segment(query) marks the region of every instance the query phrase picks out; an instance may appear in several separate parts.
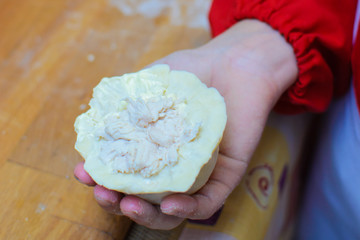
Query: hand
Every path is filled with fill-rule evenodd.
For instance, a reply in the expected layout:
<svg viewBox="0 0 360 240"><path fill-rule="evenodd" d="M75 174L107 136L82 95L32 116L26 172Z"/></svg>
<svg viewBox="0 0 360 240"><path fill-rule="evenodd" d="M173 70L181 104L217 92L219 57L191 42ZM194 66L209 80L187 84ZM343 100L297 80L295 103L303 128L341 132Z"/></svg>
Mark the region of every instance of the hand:
<svg viewBox="0 0 360 240"><path fill-rule="evenodd" d="M243 175L260 138L269 113L283 92L296 80L297 74L296 60L291 46L284 40L280 34L267 25L256 20L246 20L238 23L221 35L200 48L176 52L152 64L165 63L175 70L184 70L194 73L209 87L215 87L225 99L227 108L228 120L223 139L221 143L217 164L207 184L193 195L173 194L163 199L160 206L155 206L143 200L133 196L126 196L97 185L84 170L81 162L75 169L75 176L84 184L95 186L94 193L99 204L108 211L117 214L122 213L141 225L157 229L171 229L180 224L184 218L197 219L207 219L222 206L228 196L238 184Z"/></svg>

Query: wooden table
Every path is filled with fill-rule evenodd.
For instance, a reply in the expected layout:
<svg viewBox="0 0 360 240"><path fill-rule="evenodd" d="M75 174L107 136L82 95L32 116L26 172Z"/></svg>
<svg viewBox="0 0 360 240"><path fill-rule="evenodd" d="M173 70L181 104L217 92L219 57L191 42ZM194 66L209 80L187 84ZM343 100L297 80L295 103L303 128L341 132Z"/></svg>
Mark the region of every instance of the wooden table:
<svg viewBox="0 0 360 240"><path fill-rule="evenodd" d="M0 239L122 239L131 222L125 218L110 215L98 207L92 195L92 190L78 183L73 177L73 168L81 159L73 147L76 136L72 126L76 116L85 111L92 94L92 89L103 76L113 76L138 70L155 60L176 50L198 46L209 40L209 32L206 26L206 15L210 0L187 1L181 0L89 0L0 0L0 202Z"/></svg>

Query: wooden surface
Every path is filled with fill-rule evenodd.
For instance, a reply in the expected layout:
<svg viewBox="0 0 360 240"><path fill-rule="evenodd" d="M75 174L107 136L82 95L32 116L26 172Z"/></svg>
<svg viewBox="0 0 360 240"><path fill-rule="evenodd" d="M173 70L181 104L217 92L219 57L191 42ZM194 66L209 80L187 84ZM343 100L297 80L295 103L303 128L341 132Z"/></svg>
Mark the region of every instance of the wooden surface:
<svg viewBox="0 0 360 240"><path fill-rule="evenodd" d="M0 239L122 239L131 223L127 219L110 215L97 206L92 194L92 189L79 184L73 177L73 166L82 159L73 147L76 136L73 129L75 117L86 110L94 87L103 76L112 76L134 71L175 50L199 46L210 39L205 24L209 1L131 0L0 0L0 202Z"/></svg>

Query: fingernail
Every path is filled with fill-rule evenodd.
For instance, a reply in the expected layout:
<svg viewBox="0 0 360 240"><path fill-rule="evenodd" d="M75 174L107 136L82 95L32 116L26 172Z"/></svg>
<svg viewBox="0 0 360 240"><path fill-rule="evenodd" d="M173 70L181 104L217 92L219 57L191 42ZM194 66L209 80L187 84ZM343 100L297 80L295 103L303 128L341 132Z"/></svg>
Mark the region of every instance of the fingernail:
<svg viewBox="0 0 360 240"><path fill-rule="evenodd" d="M167 206L163 208L161 208L161 211L164 213L169 214L173 214L175 212L176 208L177 207L170 205L172 206Z"/></svg>
<svg viewBox="0 0 360 240"><path fill-rule="evenodd" d="M95 186L87 183L82 182L75 174L74 177L79 183L84 184L90 187L94 187Z"/></svg>
<svg viewBox="0 0 360 240"><path fill-rule="evenodd" d="M94 194L96 201L101 205L105 207L111 207L111 206L115 204L113 203L107 199L105 199L101 197L96 194Z"/></svg>
<svg viewBox="0 0 360 240"><path fill-rule="evenodd" d="M139 211L135 210L130 211L134 214L139 215Z"/></svg>
<svg viewBox="0 0 360 240"><path fill-rule="evenodd" d="M139 215L143 213L143 207L141 203L137 201L135 201L131 203L131 207L129 208L131 208L130 212L136 215Z"/></svg>
<svg viewBox="0 0 360 240"><path fill-rule="evenodd" d="M75 175L74 174L74 178L79 182L80 182L79 178Z"/></svg>
<svg viewBox="0 0 360 240"><path fill-rule="evenodd" d="M113 204L109 201L97 196L96 194L95 197L95 198L100 205L105 206L112 206Z"/></svg>

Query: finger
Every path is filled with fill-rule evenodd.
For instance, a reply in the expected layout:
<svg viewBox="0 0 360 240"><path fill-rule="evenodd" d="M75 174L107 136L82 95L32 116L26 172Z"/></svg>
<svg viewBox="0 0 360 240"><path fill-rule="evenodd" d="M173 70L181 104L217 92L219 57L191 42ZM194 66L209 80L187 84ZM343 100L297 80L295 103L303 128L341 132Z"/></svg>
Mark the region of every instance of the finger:
<svg viewBox="0 0 360 240"><path fill-rule="evenodd" d="M155 61L150 64L147 65L143 68L149 68L155 65L160 64L168 64L166 60L166 56L165 58L159 59Z"/></svg>
<svg viewBox="0 0 360 240"><path fill-rule="evenodd" d="M203 70L208 68L210 64L208 60L209 56L206 54L202 54L198 52L196 53L190 50L182 50L173 53L165 57L154 62L145 68L151 67L157 64L168 64L171 70L184 70L190 72L194 74L203 82L208 85L210 84L210 71ZM197 64L193 64L192 59L197 59ZM204 65L200 67L200 65Z"/></svg>
<svg viewBox="0 0 360 240"><path fill-rule="evenodd" d="M98 203L102 208L111 213L118 215L122 215L122 213L120 209L120 203L121 199L124 195L120 193L115 191L110 190L99 185L96 185L94 189L94 195Z"/></svg>
<svg viewBox="0 0 360 240"><path fill-rule="evenodd" d="M124 215L128 216L130 218L137 223L141 225L145 226L149 228L156 229L169 230L181 224L184 219L178 217L166 215L161 212L158 206L155 206L141 199L134 196L125 196L120 203L120 207Z"/></svg>
<svg viewBox="0 0 360 240"><path fill-rule="evenodd" d="M81 162L77 164L74 170L74 177L80 182L89 186L95 186L96 184L95 182L90 176L84 169L84 162Z"/></svg>
<svg viewBox="0 0 360 240"><path fill-rule="evenodd" d="M245 162L230 158L220 154L215 169L206 185L196 193L192 195L178 194L170 195L163 200L161 204L161 211L166 214L183 218L198 219L206 219L212 216L224 203L227 197L238 184L247 167L246 161Z"/></svg>

